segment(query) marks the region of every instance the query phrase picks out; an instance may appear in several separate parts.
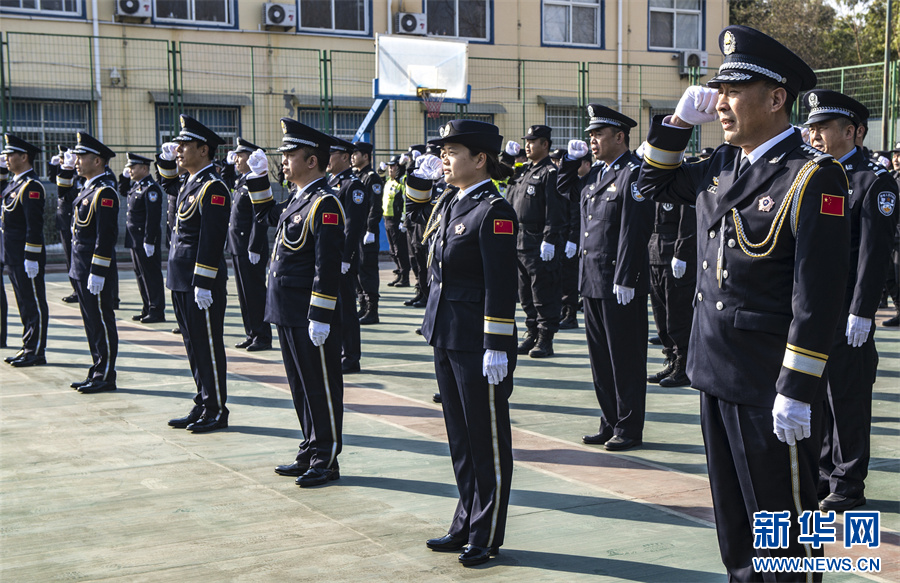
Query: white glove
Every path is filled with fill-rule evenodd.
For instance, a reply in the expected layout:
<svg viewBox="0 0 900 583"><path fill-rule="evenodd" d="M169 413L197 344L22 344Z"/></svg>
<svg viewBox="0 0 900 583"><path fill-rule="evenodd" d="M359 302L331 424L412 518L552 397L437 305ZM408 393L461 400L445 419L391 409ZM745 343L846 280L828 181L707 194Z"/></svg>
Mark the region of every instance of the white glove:
<svg viewBox="0 0 900 583"><path fill-rule="evenodd" d="M145 252L145 256L149 258L153 256L155 252L155 245L146 243L143 243L143 248Z"/></svg>
<svg viewBox="0 0 900 583"><path fill-rule="evenodd" d="M555 254L555 246L546 242L547 241L542 241L540 248L540 257L542 261L548 261L552 260Z"/></svg>
<svg viewBox="0 0 900 583"><path fill-rule="evenodd" d="M399 228L400 232L404 233L408 232L407 231L406 225L401 222L399 226Z"/></svg>
<svg viewBox="0 0 900 583"><path fill-rule="evenodd" d="M341 274L345 274L349 271L350 267L350 263L345 262L341 262Z"/></svg>
<svg viewBox="0 0 900 583"><path fill-rule="evenodd" d="M809 130L810 129L806 126L793 126L796 128L800 130L802 138L803 141L808 144L810 143Z"/></svg>
<svg viewBox="0 0 900 583"><path fill-rule="evenodd" d="M631 302L633 299L635 294L634 289L629 287L616 285L614 283L613 290L616 295L618 303L624 306Z"/></svg>
<svg viewBox="0 0 900 583"><path fill-rule="evenodd" d="M422 154L421 152L417 150L412 150L414 151L410 152L410 156L413 161L416 161Z"/></svg>
<svg viewBox="0 0 900 583"><path fill-rule="evenodd" d="M887 169L890 170L892 167L891 161L887 158L879 155L877 158L878 163L880 164Z"/></svg>
<svg viewBox="0 0 900 583"><path fill-rule="evenodd" d="M507 354L503 351L488 349L484 352L483 363L483 376L487 377L489 384L496 385L500 383L508 374L508 359Z"/></svg>
<svg viewBox="0 0 900 583"><path fill-rule="evenodd" d="M60 168L67 170L74 170L77 157L72 151L66 151L63 156L63 162Z"/></svg>
<svg viewBox="0 0 900 583"><path fill-rule="evenodd" d="M387 168L387 164L385 162L381 162L379 165L379 171L381 172L385 172Z"/></svg>
<svg viewBox="0 0 900 583"><path fill-rule="evenodd" d="M195 286L194 289L195 302L201 310L206 310L213 304L213 300L211 290L202 288Z"/></svg>
<svg viewBox="0 0 900 583"><path fill-rule="evenodd" d="M91 273L88 278L87 283L87 287L89 292L94 295L98 295L102 290L105 282L105 278Z"/></svg>
<svg viewBox="0 0 900 583"><path fill-rule="evenodd" d="M3 154L1 155L0 156L0 169L7 169L8 167L7 159L7 155Z"/></svg>
<svg viewBox="0 0 900 583"><path fill-rule="evenodd" d="M718 90L702 86L690 86L684 93L675 109L675 114L678 118L687 123L693 125L699 125L716 120L718 117L716 110L718 99Z"/></svg>
<svg viewBox="0 0 900 583"><path fill-rule="evenodd" d="M320 346L324 344L330 332L330 324L322 323L316 321L310 320L309 330L309 336L314 346Z"/></svg>
<svg viewBox="0 0 900 583"><path fill-rule="evenodd" d="M643 159L646 149L648 145L648 142L644 141L640 145L635 152L636 156L641 159Z"/></svg>
<svg viewBox="0 0 900 583"><path fill-rule="evenodd" d="M260 261L261 255L257 253L250 251L248 251L248 258L251 264L256 265Z"/></svg>
<svg viewBox="0 0 900 583"><path fill-rule="evenodd" d="M236 152L233 150L229 150L226 155L226 163L231 165L235 164L237 158L236 157Z"/></svg>
<svg viewBox="0 0 900 583"><path fill-rule="evenodd" d="M409 163L410 159L409 155L405 153L400 156L399 163L403 165L407 165Z"/></svg>
<svg viewBox="0 0 900 583"><path fill-rule="evenodd" d="M162 144L161 148L160 159L168 161L172 161L175 159L175 155L177 147L177 143L173 142L169 142Z"/></svg>
<svg viewBox="0 0 900 583"><path fill-rule="evenodd" d="M51 158L50 162L50 166L60 166L61 162L61 158L60 155L55 155Z"/></svg>
<svg viewBox="0 0 900 583"><path fill-rule="evenodd" d="M371 244L375 242L375 234L367 231L364 236L363 240L363 244L366 245Z"/></svg>
<svg viewBox="0 0 900 583"><path fill-rule="evenodd" d="M809 404L804 402L795 400L779 393L775 399L773 409L773 430L779 440L793 446L798 441L811 436L811 408Z"/></svg>
<svg viewBox="0 0 900 583"><path fill-rule="evenodd" d="M250 168L252 173L251 177L259 177L268 173L268 161L264 152L260 148L252 153L250 155L247 163Z"/></svg>
<svg viewBox="0 0 900 583"><path fill-rule="evenodd" d="M686 271L686 262L674 257L673 258L671 264L673 275L677 280L683 277Z"/></svg>
<svg viewBox="0 0 900 583"><path fill-rule="evenodd" d="M577 244L568 240L565 247L565 253L566 257L570 259L576 255L577 251Z"/></svg>
<svg viewBox="0 0 900 583"><path fill-rule="evenodd" d="M864 318L859 317L853 314L849 314L846 330L847 344L855 348L863 345L867 339L872 326L872 319Z"/></svg>
<svg viewBox="0 0 900 583"><path fill-rule="evenodd" d="M521 150L521 145L517 142L511 140L507 142L505 149L505 153L509 155L514 157L518 156Z"/></svg>
<svg viewBox="0 0 900 583"><path fill-rule="evenodd" d="M125 178L130 180L131 178L131 171L130 167L125 167L122 173L122 174Z"/></svg>
<svg viewBox="0 0 900 583"><path fill-rule="evenodd" d="M573 139L568 142L567 152L569 159L576 160L582 158L588 154L589 150L588 146L583 140Z"/></svg>
<svg viewBox="0 0 900 583"><path fill-rule="evenodd" d="M413 174L414 176L428 180L438 180L443 174L443 164L440 158L431 154L427 154L417 159L417 167Z"/></svg>
<svg viewBox="0 0 900 583"><path fill-rule="evenodd" d="M38 274L39 270L39 263L36 261L25 259L24 262L24 266L26 274L29 279L33 279Z"/></svg>

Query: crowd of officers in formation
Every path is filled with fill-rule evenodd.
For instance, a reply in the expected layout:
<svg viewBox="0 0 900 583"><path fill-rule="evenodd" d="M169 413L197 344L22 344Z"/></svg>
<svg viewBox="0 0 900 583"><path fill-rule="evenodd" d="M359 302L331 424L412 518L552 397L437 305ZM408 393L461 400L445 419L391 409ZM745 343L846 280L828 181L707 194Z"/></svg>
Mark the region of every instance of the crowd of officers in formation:
<svg viewBox="0 0 900 583"><path fill-rule="evenodd" d="M130 249L143 309L132 318L148 324L163 322L167 286L198 390L191 410L168 425L201 433L228 427L224 338L226 249L231 257L246 338L235 347L252 351L271 349L274 323L303 436L295 460L274 469L307 487L339 479L344 374L360 371L360 326L379 323L379 225L383 217L395 276L387 286L416 288L404 305L426 308L420 333L434 347L436 372L461 500L447 535L426 542L435 551L458 551L465 566L487 561L503 542L512 468L508 402L517 355L551 358L557 330L576 328L582 310L594 386L602 413L598 431L581 439L617 452L642 445L647 383L702 390L702 424L723 561L735 581L752 579L752 510L847 510L865 503L872 393L878 359L873 338L874 318L886 288L898 306L897 193L900 180L900 142L888 160L863 148L869 110L850 96L816 88L813 71L792 52L757 30L732 25L719 36L725 63L707 87L689 87L673 116L655 118L647 141L633 152L630 131L637 122L606 106L587 107L589 144L576 139L554 151L551 127L534 124L519 143L505 143L494 125L459 119L441 127L441 138L394 156L374 170L372 144L345 141L284 117L280 179L290 186L286 201L274 202L265 150L243 139L217 164L215 155L225 140L193 118L181 115L181 131L155 158L158 180L151 175L153 160L131 153L120 177L108 168L115 153L85 132L50 161L60 193L57 220L72 283L91 353L91 368L71 386L84 394L116 390L117 217L121 198L127 204L125 245ZM48 311L44 286L44 189L32 166L41 149L7 133L0 170L3 192L3 262L10 275L24 328L21 351L5 360L16 368L45 364ZM692 126L716 120L722 124L727 143L684 159ZM661 370L647 376L648 295L666 363ZM786 113L798 97L810 112L804 128L790 127ZM524 335L519 342L514 318L516 299L525 314ZM794 535L783 555L804 556ZM161 246L169 247L165 284L161 268Z"/></svg>

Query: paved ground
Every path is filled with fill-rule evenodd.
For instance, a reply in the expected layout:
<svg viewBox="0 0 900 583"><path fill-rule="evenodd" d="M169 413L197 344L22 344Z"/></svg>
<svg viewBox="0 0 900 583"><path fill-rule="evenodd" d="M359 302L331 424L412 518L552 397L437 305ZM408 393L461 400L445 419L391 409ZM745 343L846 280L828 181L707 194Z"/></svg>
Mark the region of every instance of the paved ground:
<svg viewBox="0 0 900 583"><path fill-rule="evenodd" d="M230 429L200 436L166 427L167 419L187 413L194 389L180 337L171 334L173 314L167 324L142 325L130 321L140 304L132 274L122 271L118 392L84 396L67 387L70 381L83 378L88 359L79 309L58 301L71 290L63 275L50 275L49 365L30 369L0 368L0 579L4 581L260 581L320 579L326 581L606 581L683 582L725 580L716 545L699 423L699 395L691 389L649 388L644 448L616 455L581 444L580 435L596 431L599 411L591 384L583 328L558 334L555 359L520 359L511 405L516 465L506 543L500 556L484 566L465 570L452 555L427 551L423 540L445 533L457 499L440 408L430 400L436 390L429 346L415 333L422 311L401 307L412 292L383 286L381 324L363 328L363 373L345 377L345 448L341 458L342 479L328 487L301 490L271 469L293 458L300 435L278 350L254 353L228 348ZM875 394L867 510L881 510L882 548L865 552L827 544L827 556L881 556L883 571L869 580L900 581L900 460L900 332L879 328L876 337L881 358ZM227 347L243 338L232 279L226 325ZM11 347L20 332L10 287ZM663 362L659 351L650 348L650 371ZM851 575L826 575L826 581L863 581Z"/></svg>

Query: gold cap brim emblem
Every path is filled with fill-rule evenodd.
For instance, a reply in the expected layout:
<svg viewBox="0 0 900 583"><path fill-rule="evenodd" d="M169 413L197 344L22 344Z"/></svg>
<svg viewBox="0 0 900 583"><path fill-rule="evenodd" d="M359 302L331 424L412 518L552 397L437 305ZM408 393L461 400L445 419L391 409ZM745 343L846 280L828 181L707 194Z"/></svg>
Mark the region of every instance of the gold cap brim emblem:
<svg viewBox="0 0 900 583"><path fill-rule="evenodd" d="M287 126L285 122L283 120L281 123L283 134L286 134L287 132Z"/></svg>
<svg viewBox="0 0 900 583"><path fill-rule="evenodd" d="M736 43L734 35L731 31L727 31L724 36L723 41L723 55L730 55L735 52L736 48Z"/></svg>

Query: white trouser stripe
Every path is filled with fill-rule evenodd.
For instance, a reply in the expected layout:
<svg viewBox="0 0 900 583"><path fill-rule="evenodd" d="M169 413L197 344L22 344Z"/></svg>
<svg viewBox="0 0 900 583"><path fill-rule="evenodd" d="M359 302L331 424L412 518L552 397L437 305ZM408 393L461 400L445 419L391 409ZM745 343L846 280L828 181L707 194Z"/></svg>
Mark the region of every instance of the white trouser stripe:
<svg viewBox="0 0 900 583"><path fill-rule="evenodd" d="M324 345L320 345L319 348L324 382L326 393L326 400L328 404L330 424L332 436L332 447L331 456L327 467L331 468L336 456L337 441L336 426L332 401L332 395L329 382L324 351Z"/></svg>
<svg viewBox="0 0 900 583"><path fill-rule="evenodd" d="M36 348L36 354L42 354L44 351L42 344L45 340L42 334L43 322L44 315L41 311L39 298L36 287L36 277L31 279L32 287L39 317L38 322L38 328L37 332L38 336Z"/></svg>
<svg viewBox="0 0 900 583"><path fill-rule="evenodd" d="M102 380L106 381L107 379L111 362L111 348L109 340L107 324L103 316L102 295L102 291L97 294L98 309L100 314L107 351L107 359L106 368L104 372Z"/></svg>
<svg viewBox="0 0 900 583"><path fill-rule="evenodd" d="M207 326L209 345L213 371L214 384L218 409L218 413L215 419L218 421L222 414L223 410L220 391L217 366L213 341L213 334L211 328L211 322L208 308L205 310L201 310L204 312Z"/></svg>
<svg viewBox="0 0 900 583"><path fill-rule="evenodd" d="M789 449L791 469L791 475L792 495L795 507L798 517L803 513L802 505L800 500L799 491L800 487L799 482L799 466L797 444L789 445ZM806 556L810 557L812 556L809 544L803 544ZM810 571L806 573L806 579L807 583L813 583L813 573Z"/></svg>
<svg viewBox="0 0 900 583"><path fill-rule="evenodd" d="M496 484L493 499L493 508L490 533L487 544L489 548L493 546L499 512L502 480L499 456L499 448L496 416L495 395L496 388L494 384L489 383L489 390L488 395L489 399L493 458Z"/></svg>

